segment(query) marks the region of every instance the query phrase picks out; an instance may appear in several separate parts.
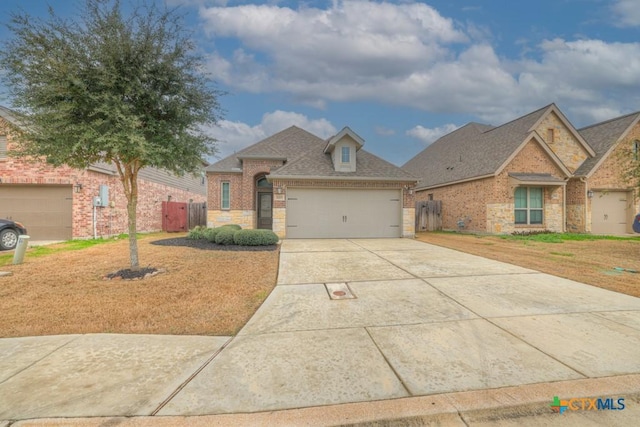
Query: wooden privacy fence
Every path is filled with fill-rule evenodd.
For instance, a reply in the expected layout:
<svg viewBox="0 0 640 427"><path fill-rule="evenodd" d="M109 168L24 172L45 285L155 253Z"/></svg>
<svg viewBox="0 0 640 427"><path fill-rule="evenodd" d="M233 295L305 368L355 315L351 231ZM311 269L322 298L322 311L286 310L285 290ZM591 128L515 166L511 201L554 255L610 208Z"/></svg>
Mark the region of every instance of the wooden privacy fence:
<svg viewBox="0 0 640 427"><path fill-rule="evenodd" d="M441 217L442 203L440 200L432 200L426 201L416 202L416 231L434 231L442 229L442 215Z"/></svg>
<svg viewBox="0 0 640 427"><path fill-rule="evenodd" d="M162 202L162 230L168 232L185 232L199 225L206 226L207 222L207 214L206 203L166 202Z"/></svg>

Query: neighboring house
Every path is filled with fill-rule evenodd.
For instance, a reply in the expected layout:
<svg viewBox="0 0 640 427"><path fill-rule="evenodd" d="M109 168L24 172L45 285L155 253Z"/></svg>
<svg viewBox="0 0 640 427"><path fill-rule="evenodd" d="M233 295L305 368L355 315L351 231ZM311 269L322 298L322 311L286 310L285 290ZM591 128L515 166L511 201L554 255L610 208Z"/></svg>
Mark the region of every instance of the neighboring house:
<svg viewBox="0 0 640 427"><path fill-rule="evenodd" d="M51 166L42 161L33 161L7 156L12 147L12 128L19 125L15 114L10 110L0 106L0 218L9 218L24 223L32 240L64 240L97 236L109 236L128 232L126 200L121 182L114 165L96 164L85 170ZM148 168L140 171L138 185L137 229L142 232L159 231L162 225L162 200L206 202L206 182L204 175L200 177L185 176L177 177L165 171ZM94 208L94 198L102 196L101 205Z"/></svg>
<svg viewBox="0 0 640 427"><path fill-rule="evenodd" d="M347 127L331 138L324 140L300 128L293 126L244 149L208 167L208 225L213 226L234 223L247 228L272 229L280 238L358 238L381 237L414 237L415 212L414 189L416 178L399 168L362 149L365 141Z"/></svg>
<svg viewBox="0 0 640 427"><path fill-rule="evenodd" d="M580 133L596 152L595 156L586 160L578 169L567 185L567 231L588 232L599 234L623 234L632 232L632 226L635 214L640 212L637 193L630 184L621 178L621 155L632 154L637 161L640 154L640 112L631 114L580 129Z"/></svg>
<svg viewBox="0 0 640 427"><path fill-rule="evenodd" d="M442 137L406 163L402 168L420 178L416 191L416 201L442 200L442 223L444 229L461 229L492 233L510 233L516 231L549 230L558 232L569 231L619 234L631 231L632 219L638 207L631 186L623 181L619 164L613 152L618 143L630 143L638 139L638 113L577 131L556 105L552 104L498 127L472 123Z"/></svg>

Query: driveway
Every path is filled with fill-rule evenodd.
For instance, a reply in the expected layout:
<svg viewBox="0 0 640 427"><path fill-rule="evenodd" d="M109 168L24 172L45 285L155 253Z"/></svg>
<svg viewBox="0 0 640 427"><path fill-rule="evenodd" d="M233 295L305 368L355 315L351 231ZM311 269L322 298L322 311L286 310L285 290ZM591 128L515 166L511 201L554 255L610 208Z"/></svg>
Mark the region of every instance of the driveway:
<svg viewBox="0 0 640 427"><path fill-rule="evenodd" d="M0 396L0 419L72 416L190 415L244 413L381 400L382 414L393 414L393 408L432 405L435 410L457 414L479 395L459 394L478 392L497 405L518 404L535 394L537 401L577 393L587 397L614 391L640 392L640 299L510 265L408 239L287 240L282 243L278 285L236 338L98 335L5 339L0 342Z"/></svg>
<svg viewBox="0 0 640 427"><path fill-rule="evenodd" d="M510 265L407 239L370 239L364 240L285 240L282 245L278 286L231 344L160 411L160 415L249 412L415 396L640 373L640 299ZM353 294L353 299L332 299L330 295L340 298Z"/></svg>

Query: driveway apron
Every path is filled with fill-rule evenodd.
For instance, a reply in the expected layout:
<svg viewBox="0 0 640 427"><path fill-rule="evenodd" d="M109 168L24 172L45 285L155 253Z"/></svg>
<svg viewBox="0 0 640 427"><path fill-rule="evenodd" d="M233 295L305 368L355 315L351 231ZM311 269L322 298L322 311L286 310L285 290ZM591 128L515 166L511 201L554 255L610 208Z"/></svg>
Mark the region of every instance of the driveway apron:
<svg viewBox="0 0 640 427"><path fill-rule="evenodd" d="M618 375L640 373L640 299L507 264L407 239L300 240L284 240L281 251L278 285L236 338L157 413L161 415L188 415L262 411L384 399Z"/></svg>

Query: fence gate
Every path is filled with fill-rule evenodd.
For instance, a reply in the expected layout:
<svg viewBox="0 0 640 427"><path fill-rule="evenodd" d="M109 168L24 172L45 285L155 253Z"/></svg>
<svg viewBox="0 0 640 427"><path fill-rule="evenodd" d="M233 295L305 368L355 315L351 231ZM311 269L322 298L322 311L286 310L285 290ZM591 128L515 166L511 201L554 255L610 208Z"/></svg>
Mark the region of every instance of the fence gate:
<svg viewBox="0 0 640 427"><path fill-rule="evenodd" d="M185 232L199 225L206 226L206 203L194 203L168 202L164 201L162 204L162 230L168 232Z"/></svg>
<svg viewBox="0 0 640 427"><path fill-rule="evenodd" d="M187 224L189 230L197 226L207 226L207 208L206 203L189 203L187 206L187 217L188 215Z"/></svg>
<svg viewBox="0 0 640 427"><path fill-rule="evenodd" d="M441 215L442 203L440 200L432 200L426 201L416 202L416 231L434 231L442 229L442 219Z"/></svg>

